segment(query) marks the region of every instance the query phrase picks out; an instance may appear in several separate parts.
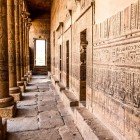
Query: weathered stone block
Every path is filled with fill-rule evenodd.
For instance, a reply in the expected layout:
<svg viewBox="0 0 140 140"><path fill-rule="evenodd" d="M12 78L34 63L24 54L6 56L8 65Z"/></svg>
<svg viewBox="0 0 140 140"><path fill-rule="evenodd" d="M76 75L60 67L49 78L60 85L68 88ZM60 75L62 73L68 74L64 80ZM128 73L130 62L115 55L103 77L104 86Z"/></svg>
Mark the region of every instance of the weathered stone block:
<svg viewBox="0 0 140 140"><path fill-rule="evenodd" d="M10 118L15 117L16 113L16 105L13 105L8 107L2 108L0 108L0 113L2 118Z"/></svg>

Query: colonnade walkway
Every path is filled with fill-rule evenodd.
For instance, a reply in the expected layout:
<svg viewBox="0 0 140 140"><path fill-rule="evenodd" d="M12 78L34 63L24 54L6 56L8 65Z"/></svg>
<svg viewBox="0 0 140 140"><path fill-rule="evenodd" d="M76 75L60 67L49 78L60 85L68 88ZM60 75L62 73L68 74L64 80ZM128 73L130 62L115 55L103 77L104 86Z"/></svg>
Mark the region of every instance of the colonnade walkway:
<svg viewBox="0 0 140 140"><path fill-rule="evenodd" d="M18 109L16 118L8 119L7 122L8 136L8 140L62 140L81 140L83 139L74 122L72 117L64 106L59 96L56 92L50 80L47 76L33 76L32 80L28 85L26 89L27 89L25 93L23 93L23 99L17 103L17 107Z"/></svg>

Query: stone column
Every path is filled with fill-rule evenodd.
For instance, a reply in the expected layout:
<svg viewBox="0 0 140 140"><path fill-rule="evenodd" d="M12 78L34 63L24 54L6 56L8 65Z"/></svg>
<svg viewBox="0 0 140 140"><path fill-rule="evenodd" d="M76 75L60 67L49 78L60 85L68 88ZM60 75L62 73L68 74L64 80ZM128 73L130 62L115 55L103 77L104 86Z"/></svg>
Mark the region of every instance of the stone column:
<svg viewBox="0 0 140 140"><path fill-rule="evenodd" d="M14 117L16 109L13 97L9 96L9 76L8 59L8 44L7 39L8 41L7 34L7 2L6 0L0 0L0 116L5 118Z"/></svg>
<svg viewBox="0 0 140 140"><path fill-rule="evenodd" d="M1 116L0 119L0 140L6 140L6 136L7 128L7 121L6 120L2 120Z"/></svg>
<svg viewBox="0 0 140 140"><path fill-rule="evenodd" d="M7 19L8 25L7 23L8 27L8 50L9 54L8 52L9 62L9 81L10 95L13 96L15 101L19 101L21 98L21 93L20 89L17 85L16 69L16 54L15 39L15 27L14 8L15 10L14 4L14 0L7 0Z"/></svg>
<svg viewBox="0 0 140 140"><path fill-rule="evenodd" d="M20 33L19 30L20 30L19 26L20 28L19 23L19 18L20 20L19 14L20 16L19 7L19 0L14 0L15 4L15 38L16 52L16 65L17 79L17 84L20 88L23 93L25 90L24 82L22 81L21 80L21 71L20 56L20 46L21 48L20 43Z"/></svg>
<svg viewBox="0 0 140 140"><path fill-rule="evenodd" d="M19 15L19 20L20 34L20 61L21 67L20 65L21 71L21 79L24 83L24 73L23 60L23 45L24 45L23 41L24 43L23 38L23 20L22 16L23 6L23 0L20 0L19 9L20 14Z"/></svg>
<svg viewBox="0 0 140 140"><path fill-rule="evenodd" d="M28 19L27 33L27 68L29 80L31 80L32 76L32 73L30 69L30 54L29 41L29 34L30 28L32 24L31 23L31 19Z"/></svg>
<svg viewBox="0 0 140 140"><path fill-rule="evenodd" d="M27 27L28 17L26 12L24 13L25 15L24 14L25 18L25 40L24 53L25 51L24 56L24 73L25 71L24 76L28 84L29 80L28 82L28 77L27 64Z"/></svg>
<svg viewBox="0 0 140 140"><path fill-rule="evenodd" d="M23 25L22 23L23 26L22 27L23 33L22 31L23 42L23 46L22 50L23 56L23 75L22 80L24 81L25 87L27 85L27 81L26 70L26 53L25 49L26 45L26 17L27 19L25 12L26 11L22 11L22 19ZM24 8L23 7L23 9L24 9Z"/></svg>

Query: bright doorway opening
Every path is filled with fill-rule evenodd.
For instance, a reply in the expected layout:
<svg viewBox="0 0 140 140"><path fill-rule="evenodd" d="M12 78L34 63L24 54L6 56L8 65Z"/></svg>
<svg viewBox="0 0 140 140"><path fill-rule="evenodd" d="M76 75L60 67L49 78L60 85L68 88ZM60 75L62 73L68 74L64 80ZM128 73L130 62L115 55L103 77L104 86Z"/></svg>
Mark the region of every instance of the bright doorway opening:
<svg viewBox="0 0 140 140"><path fill-rule="evenodd" d="M35 65L38 66L46 66L46 40L36 40L35 47Z"/></svg>

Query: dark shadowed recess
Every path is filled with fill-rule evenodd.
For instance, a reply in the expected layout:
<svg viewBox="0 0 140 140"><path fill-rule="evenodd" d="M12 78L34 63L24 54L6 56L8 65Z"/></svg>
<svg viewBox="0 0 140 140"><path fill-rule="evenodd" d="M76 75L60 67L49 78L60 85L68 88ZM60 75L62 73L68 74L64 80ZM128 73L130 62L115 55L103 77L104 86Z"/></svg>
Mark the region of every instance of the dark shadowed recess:
<svg viewBox="0 0 140 140"><path fill-rule="evenodd" d="M26 0L26 3L29 11L31 15L31 17L30 15L31 19L33 19L37 18L41 15L43 15L43 14L48 12L49 15L51 7L51 1L53 0Z"/></svg>

